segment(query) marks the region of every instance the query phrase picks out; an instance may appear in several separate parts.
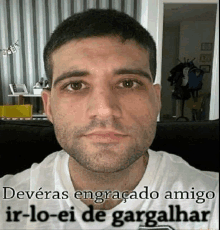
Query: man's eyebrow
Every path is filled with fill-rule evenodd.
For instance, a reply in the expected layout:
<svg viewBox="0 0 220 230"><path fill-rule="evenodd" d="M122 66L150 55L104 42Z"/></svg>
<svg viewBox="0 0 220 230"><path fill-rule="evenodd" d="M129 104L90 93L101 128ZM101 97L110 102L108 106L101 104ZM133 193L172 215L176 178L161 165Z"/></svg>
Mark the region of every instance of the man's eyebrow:
<svg viewBox="0 0 220 230"><path fill-rule="evenodd" d="M141 69L136 69L122 68L123 69L119 69L115 71L115 74L119 75L128 74L133 74L142 76L148 78L151 82L153 81L151 75L147 72Z"/></svg>
<svg viewBox="0 0 220 230"><path fill-rule="evenodd" d="M73 71L68 71L63 73L58 77L54 80L53 87L55 87L59 82L72 77L78 77L85 76L89 75L89 72L88 71L78 70L71 70Z"/></svg>
<svg viewBox="0 0 220 230"><path fill-rule="evenodd" d="M90 75L88 71L80 70L71 70L73 71L68 71L63 73L58 77L54 80L53 87L55 87L59 82L72 77L78 77ZM152 82L152 78L149 73L140 69L135 69L124 68L113 71L115 72L113 73L117 75L130 74L134 74L146 77L147 78Z"/></svg>

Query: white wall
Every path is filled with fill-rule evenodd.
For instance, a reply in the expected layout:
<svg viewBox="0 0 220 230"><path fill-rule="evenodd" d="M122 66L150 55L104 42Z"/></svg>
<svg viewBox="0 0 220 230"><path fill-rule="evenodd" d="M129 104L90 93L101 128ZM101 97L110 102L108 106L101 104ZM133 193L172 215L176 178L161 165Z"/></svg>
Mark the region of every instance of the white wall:
<svg viewBox="0 0 220 230"><path fill-rule="evenodd" d="M213 64L212 87L211 85L212 90L210 106L210 108L213 108L210 111L209 119L212 120L219 119L219 4L218 4L216 20L216 24L215 31L216 29L215 36L215 45L216 49L214 51Z"/></svg>
<svg viewBox="0 0 220 230"><path fill-rule="evenodd" d="M145 27L148 30L153 37L156 43L157 48L158 47L160 42L162 42L162 40L160 41L158 39L158 31L161 31L162 27L161 29L160 26L158 22L158 18L159 8L158 10L159 5L159 1L149 0L142 0L141 3L141 15L140 22L144 28ZM155 81L155 83L160 83L160 73L161 68L160 53L158 53L157 68L157 75Z"/></svg>

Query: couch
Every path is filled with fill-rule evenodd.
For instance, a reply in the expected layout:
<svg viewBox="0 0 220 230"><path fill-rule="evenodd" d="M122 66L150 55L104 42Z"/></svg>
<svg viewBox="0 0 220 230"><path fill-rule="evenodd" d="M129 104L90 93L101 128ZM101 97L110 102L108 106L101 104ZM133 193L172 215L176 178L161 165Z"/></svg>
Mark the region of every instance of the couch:
<svg viewBox="0 0 220 230"><path fill-rule="evenodd" d="M47 120L14 121L0 120L0 177L6 174L15 174L28 168L35 162L39 163L48 155L53 152L62 149L56 139L53 125ZM150 148L157 151L161 150L178 155L187 161L191 165L201 170L219 172L219 120L215 120L213 121L189 122L158 122L156 136Z"/></svg>

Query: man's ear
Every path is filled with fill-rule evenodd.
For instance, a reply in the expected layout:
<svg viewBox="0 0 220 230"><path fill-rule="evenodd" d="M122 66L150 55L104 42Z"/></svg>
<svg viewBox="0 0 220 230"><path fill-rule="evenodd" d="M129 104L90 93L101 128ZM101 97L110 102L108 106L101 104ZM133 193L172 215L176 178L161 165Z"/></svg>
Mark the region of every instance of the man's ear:
<svg viewBox="0 0 220 230"><path fill-rule="evenodd" d="M43 102L44 110L45 114L46 112L47 117L50 121L51 122L53 123L53 120L51 110L51 91L48 89L44 89L41 94Z"/></svg>
<svg viewBox="0 0 220 230"><path fill-rule="evenodd" d="M161 85L159 84L154 84L153 86L155 91L156 99L157 97L158 111L158 115L160 113L161 107Z"/></svg>

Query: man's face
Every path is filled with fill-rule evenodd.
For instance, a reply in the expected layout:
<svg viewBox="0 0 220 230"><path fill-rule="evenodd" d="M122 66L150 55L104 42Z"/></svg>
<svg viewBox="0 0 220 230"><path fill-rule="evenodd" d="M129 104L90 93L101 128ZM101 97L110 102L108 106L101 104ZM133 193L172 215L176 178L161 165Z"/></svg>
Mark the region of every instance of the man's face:
<svg viewBox="0 0 220 230"><path fill-rule="evenodd" d="M58 141L63 149L79 164L85 168L97 172L114 172L122 170L129 167L137 160L144 155L151 144L155 136L157 116L160 110L160 85L154 85L150 79L152 77L149 65L149 56L148 52L133 41L127 41L123 44L118 38L112 37L102 37L98 38L88 38L80 40L74 40L64 45L52 54L53 68L53 80L51 92L44 91L42 95L43 98L45 111L49 119L54 125L55 133Z"/></svg>

